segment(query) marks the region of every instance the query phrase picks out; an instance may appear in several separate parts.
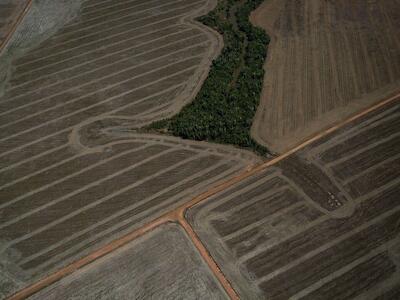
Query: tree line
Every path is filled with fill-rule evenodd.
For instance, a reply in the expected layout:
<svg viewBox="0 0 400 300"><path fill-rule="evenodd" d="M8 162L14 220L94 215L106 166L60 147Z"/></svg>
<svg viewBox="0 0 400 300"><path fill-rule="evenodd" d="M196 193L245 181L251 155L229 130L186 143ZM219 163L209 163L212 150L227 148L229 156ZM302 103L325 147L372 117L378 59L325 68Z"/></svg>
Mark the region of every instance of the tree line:
<svg viewBox="0 0 400 300"><path fill-rule="evenodd" d="M244 1L226 0L221 0L213 11L197 20L219 32L223 36L224 46L220 55L213 61L208 75L195 99L172 118L153 123L149 128L158 129L166 129L169 133L186 139L203 140L227 144L231 144L250 149L262 155L268 154L268 150L254 141L250 135L250 128L259 103L264 77L264 64L270 39L264 30L253 26L249 20L250 13L264 0L248 0Z"/></svg>

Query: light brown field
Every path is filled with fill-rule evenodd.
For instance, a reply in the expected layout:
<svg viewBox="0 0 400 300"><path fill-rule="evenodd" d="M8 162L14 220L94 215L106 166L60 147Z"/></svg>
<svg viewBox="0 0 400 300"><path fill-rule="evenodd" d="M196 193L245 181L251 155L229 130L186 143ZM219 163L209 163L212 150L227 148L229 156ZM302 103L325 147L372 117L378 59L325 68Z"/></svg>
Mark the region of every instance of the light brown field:
<svg viewBox="0 0 400 300"><path fill-rule="evenodd" d="M373 1L355 0L350 1L346 0L268 0L252 16L253 23L265 29L272 37L266 64L266 77L261 101L252 130L252 134L258 142L277 152L285 151L312 135L370 105L400 90L400 0Z"/></svg>
<svg viewBox="0 0 400 300"><path fill-rule="evenodd" d="M183 229L177 224L170 223L162 225L151 232L117 250L108 256L102 258L29 298L38 300L63 299L141 299L190 299L210 299L217 300L230 299L215 279L212 274Z"/></svg>

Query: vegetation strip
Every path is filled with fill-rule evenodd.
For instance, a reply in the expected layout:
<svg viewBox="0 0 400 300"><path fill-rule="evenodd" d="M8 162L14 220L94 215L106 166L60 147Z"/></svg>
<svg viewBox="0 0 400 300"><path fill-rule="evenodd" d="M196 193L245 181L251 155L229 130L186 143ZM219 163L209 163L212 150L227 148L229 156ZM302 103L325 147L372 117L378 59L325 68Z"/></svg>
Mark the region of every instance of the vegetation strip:
<svg viewBox="0 0 400 300"><path fill-rule="evenodd" d="M202 87L193 102L183 108L180 113L171 118L155 122L147 128L161 130L173 135L188 139L209 141L249 148L262 155L269 154L268 150L254 141L250 135L250 130L254 116L258 106L264 78L264 64L267 53L267 48L270 40L264 30L252 26L249 20L249 15L264 0L220 0L216 8L207 15L199 18L199 21L219 32L223 36L224 47L219 57L213 61L209 74Z"/></svg>

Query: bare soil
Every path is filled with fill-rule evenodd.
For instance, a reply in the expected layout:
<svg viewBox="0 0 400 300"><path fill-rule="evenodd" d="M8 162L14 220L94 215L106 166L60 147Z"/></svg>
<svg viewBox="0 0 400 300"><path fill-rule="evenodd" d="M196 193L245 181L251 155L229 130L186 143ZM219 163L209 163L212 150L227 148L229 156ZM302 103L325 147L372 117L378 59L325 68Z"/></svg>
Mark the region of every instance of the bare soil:
<svg viewBox="0 0 400 300"><path fill-rule="evenodd" d="M247 299L375 299L381 296L397 295L400 281L400 205L398 198L400 191L400 141L397 123L400 119L400 101L398 100L349 124L280 161L261 173L252 176L189 210L188 217L196 232L241 297Z"/></svg>
<svg viewBox="0 0 400 300"><path fill-rule="evenodd" d="M23 10L28 0L1 0L0 3L0 49L2 49L2 45L19 16Z"/></svg>
<svg viewBox="0 0 400 300"><path fill-rule="evenodd" d="M400 4L400 0L376 1L351 1L341 0L337 1L301 0L297 1L285 0L268 0L254 12L251 19L254 24L265 29L272 38L265 67L266 73L262 97L252 129L252 134L259 143L279 153L289 149L315 134L384 98L396 93L400 90Z"/></svg>
<svg viewBox="0 0 400 300"><path fill-rule="evenodd" d="M82 3L80 15L38 46L13 59L12 72L0 102L0 287L4 297L51 272L56 270L173 209L219 182L260 161L255 155L232 147L189 141L164 136L136 133L136 128L175 113L196 93L207 73L212 60L222 47L219 35L193 20L195 16L202 15L215 5L214 1L200 0L104 1L90 0Z"/></svg>
<svg viewBox="0 0 400 300"><path fill-rule="evenodd" d="M222 288L214 278L212 274L182 229L174 224L167 224L156 229L140 239L134 241L122 248L54 284L50 287L41 291L29 298L30 299L101 299L195 299L229 299Z"/></svg>

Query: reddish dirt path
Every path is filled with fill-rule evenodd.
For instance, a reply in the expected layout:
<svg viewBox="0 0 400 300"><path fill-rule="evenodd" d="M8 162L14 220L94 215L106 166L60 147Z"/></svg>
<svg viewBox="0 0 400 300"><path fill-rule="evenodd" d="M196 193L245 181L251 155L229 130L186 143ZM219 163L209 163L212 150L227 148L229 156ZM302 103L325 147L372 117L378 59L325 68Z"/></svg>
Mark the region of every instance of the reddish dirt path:
<svg viewBox="0 0 400 300"><path fill-rule="evenodd" d="M183 227L195 246L231 299L239 299L238 295L224 275L218 266L185 218L185 213L188 209L197 204L239 182L250 176L255 174L276 163L313 142L335 131L349 123L357 119L394 101L400 101L400 93L379 103L368 108L346 120L337 124L330 128L318 134L283 154L271 160L247 170L235 177L219 185L196 197L190 201L156 219L140 228L110 243L87 256L69 265L11 296L8 300L24 299L68 275L123 246L159 226L168 222L174 222L179 224Z"/></svg>

